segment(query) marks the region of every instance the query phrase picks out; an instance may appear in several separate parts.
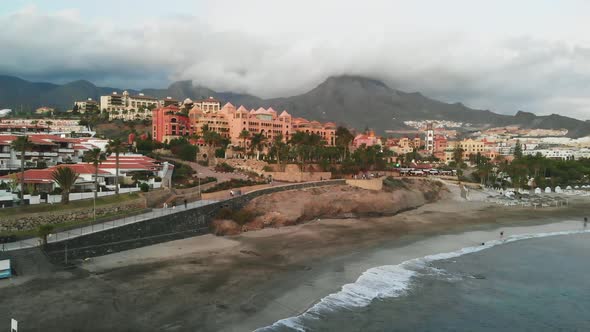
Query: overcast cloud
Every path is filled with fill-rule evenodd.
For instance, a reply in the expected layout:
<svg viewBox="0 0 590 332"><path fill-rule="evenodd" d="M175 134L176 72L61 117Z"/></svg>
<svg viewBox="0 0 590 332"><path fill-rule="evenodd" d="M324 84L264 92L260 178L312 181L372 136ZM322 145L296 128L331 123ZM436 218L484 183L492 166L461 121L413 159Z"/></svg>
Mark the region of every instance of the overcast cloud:
<svg viewBox="0 0 590 332"><path fill-rule="evenodd" d="M18 1L18 8L0 7L0 72L29 79L57 82L86 79L98 84L126 88L164 87L174 80L187 79L219 91L245 92L264 97L286 96L305 92L332 75L359 74L382 80L392 87L409 92L419 91L428 96L450 102L462 102L468 106L511 114L520 109L541 114L557 113L590 120L590 37L589 4L584 1L523 0L517 1L401 1L291 1L178 1L130 3L105 0L101 7L70 1L37 2L33 5Z"/></svg>

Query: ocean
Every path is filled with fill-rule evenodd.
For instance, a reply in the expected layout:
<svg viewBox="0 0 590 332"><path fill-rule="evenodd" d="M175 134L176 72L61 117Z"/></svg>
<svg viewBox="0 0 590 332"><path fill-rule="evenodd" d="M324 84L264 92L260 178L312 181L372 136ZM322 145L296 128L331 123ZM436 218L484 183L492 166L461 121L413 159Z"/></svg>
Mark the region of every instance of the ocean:
<svg viewBox="0 0 590 332"><path fill-rule="evenodd" d="M400 264L376 266L367 270L353 283L344 285L339 292L326 296L302 314L280 320L272 325L256 330L262 332L279 331L590 331L590 233L584 229L558 232L516 235L487 242L483 245L467 247L457 251L432 255L406 261Z"/></svg>

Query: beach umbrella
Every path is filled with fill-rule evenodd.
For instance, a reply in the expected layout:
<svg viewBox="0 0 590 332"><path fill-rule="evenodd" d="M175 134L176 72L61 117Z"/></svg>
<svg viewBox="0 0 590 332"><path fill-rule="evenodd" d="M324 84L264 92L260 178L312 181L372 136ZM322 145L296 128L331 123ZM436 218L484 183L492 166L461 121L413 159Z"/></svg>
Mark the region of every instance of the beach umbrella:
<svg viewBox="0 0 590 332"><path fill-rule="evenodd" d="M572 188L569 184L566 188L567 191L571 191L572 189Z"/></svg>
<svg viewBox="0 0 590 332"><path fill-rule="evenodd" d="M537 187L536 189L535 187L534 193L537 194L541 194L542 192L541 188Z"/></svg>
<svg viewBox="0 0 590 332"><path fill-rule="evenodd" d="M558 193L562 193L563 191L561 187L560 186L556 186L555 188L555 192Z"/></svg>
<svg viewBox="0 0 590 332"><path fill-rule="evenodd" d="M577 185L573 188L577 189L581 188Z"/></svg>
<svg viewBox="0 0 590 332"><path fill-rule="evenodd" d="M546 187L545 189L545 193L551 193L552 191L550 187Z"/></svg>

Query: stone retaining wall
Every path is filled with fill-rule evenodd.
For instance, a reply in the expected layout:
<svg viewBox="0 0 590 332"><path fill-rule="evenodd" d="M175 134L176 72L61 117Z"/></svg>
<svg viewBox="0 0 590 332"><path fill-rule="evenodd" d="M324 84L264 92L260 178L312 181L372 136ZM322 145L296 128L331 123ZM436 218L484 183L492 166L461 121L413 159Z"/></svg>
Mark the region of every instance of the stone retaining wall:
<svg viewBox="0 0 590 332"><path fill-rule="evenodd" d="M93 216L93 207L87 207L85 208L71 209L59 211L43 212L17 215L3 218L0 223L0 231L6 231L10 232L35 229L39 226L45 224L56 224L86 219L91 219ZM119 213L123 211L145 209L145 199L139 198L120 204L110 204L106 206L100 206L96 208L96 217L100 218L103 216Z"/></svg>
<svg viewBox="0 0 590 332"><path fill-rule="evenodd" d="M168 241L210 233L209 226L220 208L242 209L250 200L263 195L281 191L329 185L340 185L345 184L345 180L329 180L331 181L314 182L272 187L253 191L246 194L216 203L188 210L182 210L176 213L107 230L81 236L67 240L49 244L44 248L47 254L55 263L63 263L66 256L66 247L68 260L75 260L104 255L115 252L123 251Z"/></svg>

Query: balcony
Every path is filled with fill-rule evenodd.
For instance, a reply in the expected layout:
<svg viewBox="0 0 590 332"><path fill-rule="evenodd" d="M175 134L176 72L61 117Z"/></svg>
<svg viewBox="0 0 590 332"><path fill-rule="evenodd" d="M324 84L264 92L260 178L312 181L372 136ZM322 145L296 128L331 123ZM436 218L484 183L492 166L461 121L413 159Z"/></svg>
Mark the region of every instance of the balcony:
<svg viewBox="0 0 590 332"><path fill-rule="evenodd" d="M61 148L57 150L59 151L57 152L62 153L74 153L74 149L66 148Z"/></svg>

